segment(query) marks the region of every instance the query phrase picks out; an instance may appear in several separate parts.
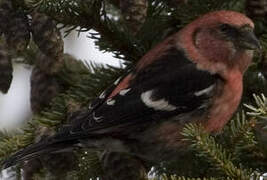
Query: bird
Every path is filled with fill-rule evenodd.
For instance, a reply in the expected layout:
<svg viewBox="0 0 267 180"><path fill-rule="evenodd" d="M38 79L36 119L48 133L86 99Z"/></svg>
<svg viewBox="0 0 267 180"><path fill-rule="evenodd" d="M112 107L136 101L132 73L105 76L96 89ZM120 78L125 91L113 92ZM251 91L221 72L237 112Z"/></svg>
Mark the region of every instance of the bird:
<svg viewBox="0 0 267 180"><path fill-rule="evenodd" d="M101 151L99 158L104 172L103 179L108 180L118 180L127 179L134 180L145 179L147 168L147 163L157 163L170 160L185 149L188 145L182 141L183 137L181 133L187 123L197 123L202 125L205 130L210 133L219 133L231 118L238 107L241 99L243 86L243 75L252 61L254 51L261 50L261 44L253 32L254 26L253 22L243 14L234 11L222 10L207 13L197 18L177 32L171 35L147 52L128 73L118 79L89 105L87 109L73 114L71 122L60 129L57 133L52 136L30 145L12 155L1 165L3 169L14 165L19 162L27 161L45 154L56 153L76 147L83 147L96 148Z"/></svg>

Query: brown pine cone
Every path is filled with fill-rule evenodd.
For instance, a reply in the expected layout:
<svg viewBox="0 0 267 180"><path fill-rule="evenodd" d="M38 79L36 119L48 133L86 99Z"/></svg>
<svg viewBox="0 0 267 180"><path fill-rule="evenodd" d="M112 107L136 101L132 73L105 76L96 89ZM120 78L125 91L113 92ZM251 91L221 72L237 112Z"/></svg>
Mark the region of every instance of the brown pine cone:
<svg viewBox="0 0 267 180"><path fill-rule="evenodd" d="M32 111L35 113L40 112L44 107L48 106L53 98L57 95L60 90L60 87L55 77L51 75L49 75L45 73L37 67L34 67L34 68L31 75L31 99L30 97Z"/></svg>
<svg viewBox="0 0 267 180"><path fill-rule="evenodd" d="M260 17L264 17L266 15L267 11L267 0L247 0L246 3L246 12L247 16L249 16L251 18Z"/></svg>
<svg viewBox="0 0 267 180"><path fill-rule="evenodd" d="M3 41L4 40L0 41L0 91L4 93L7 93L10 87L13 75L12 76L13 70L12 63L10 58L8 54L8 50L5 42Z"/></svg>
<svg viewBox="0 0 267 180"><path fill-rule="evenodd" d="M31 26L33 37L33 39L35 43L44 54L56 61L60 59L63 55L63 48L64 44L62 39L61 34L56 26L56 24L52 19L45 15L37 12L33 12L32 15L32 22Z"/></svg>
<svg viewBox="0 0 267 180"><path fill-rule="evenodd" d="M143 162L126 153L118 152L104 152L101 158L102 166L103 166L103 170L105 173L103 179L108 180L113 180L115 176L117 180L145 180L146 178L147 171L143 164Z"/></svg>
<svg viewBox="0 0 267 180"><path fill-rule="evenodd" d="M51 74L49 75L56 74L62 68L63 64L63 57L58 57L58 59L53 58L46 55L41 52L39 52L37 56L36 63L36 67L37 65L41 70L47 74Z"/></svg>
<svg viewBox="0 0 267 180"><path fill-rule="evenodd" d="M8 47L13 49L17 52L23 52L27 47L29 43L30 39L30 34L28 20L27 16L22 12L16 11L18 12L12 12L9 16L11 19L7 25L7 29L9 30L4 31Z"/></svg>
<svg viewBox="0 0 267 180"><path fill-rule="evenodd" d="M27 17L25 13L21 10L17 10L13 8L11 1L7 0L5 0L1 2L0 7L0 26L1 32L3 32L6 38L7 46L8 44L9 48L13 49L17 52L21 52L25 50L27 47L30 40L30 35L29 22Z"/></svg>
<svg viewBox="0 0 267 180"><path fill-rule="evenodd" d="M130 30L133 34L135 34L139 31L146 19L147 14L148 2L147 0L120 0L120 8L124 17L125 20Z"/></svg>
<svg viewBox="0 0 267 180"><path fill-rule="evenodd" d="M8 26L5 26L9 23L10 19L8 18L10 13L14 10L13 9L12 2L9 0L4 0L0 1L0 23L1 33L7 29L6 27Z"/></svg>
<svg viewBox="0 0 267 180"><path fill-rule="evenodd" d="M176 7L183 3L187 3L187 0L169 0L165 2L170 6L175 8Z"/></svg>

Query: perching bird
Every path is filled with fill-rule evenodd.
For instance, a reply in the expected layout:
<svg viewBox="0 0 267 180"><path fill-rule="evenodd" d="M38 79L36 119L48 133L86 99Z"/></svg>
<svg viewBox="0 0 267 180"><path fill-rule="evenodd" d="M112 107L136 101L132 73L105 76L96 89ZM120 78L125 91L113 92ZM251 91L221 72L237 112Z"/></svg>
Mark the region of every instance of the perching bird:
<svg viewBox="0 0 267 180"><path fill-rule="evenodd" d="M155 163L171 159L184 148L181 132L185 124L194 122L201 123L208 132L219 132L231 117L239 105L242 93L242 80L243 74L251 62L254 50L259 49L260 45L253 32L254 25L252 21L244 15L234 11L215 11L207 14L197 19L159 44L147 53L128 74L115 82L110 88L103 92L95 102L90 105L88 110L72 117L73 123L65 126L55 135L36 144L31 145L16 153L3 163L4 169L19 162L31 159L47 153L55 153L76 146L96 147L103 150L101 160L105 174L105 180L115 180L129 179L133 180L142 179L145 175L145 162L151 162Z"/></svg>

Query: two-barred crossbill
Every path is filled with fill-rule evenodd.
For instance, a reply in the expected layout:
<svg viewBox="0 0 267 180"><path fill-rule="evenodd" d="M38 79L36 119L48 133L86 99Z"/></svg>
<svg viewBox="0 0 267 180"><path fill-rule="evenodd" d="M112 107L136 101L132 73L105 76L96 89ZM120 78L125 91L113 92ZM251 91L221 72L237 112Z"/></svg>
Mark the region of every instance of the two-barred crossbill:
<svg viewBox="0 0 267 180"><path fill-rule="evenodd" d="M216 132L221 130L231 117L239 105L242 93L242 78L252 59L253 51L261 47L253 32L254 25L252 21L244 15L234 11L215 11L207 14L197 19L159 44L147 53L128 74L118 80L109 88L105 91L90 105L88 110L74 115L72 123L63 127L57 134L38 143L29 146L13 155L4 163L4 167L9 167L20 161L24 161L48 153L53 153L79 146L83 146L102 149L103 153L101 159L106 174L104 179L135 179L143 179L145 162L157 163L169 160L185 148L181 132L186 123L200 123L209 132ZM125 158L129 162L125 164Z"/></svg>

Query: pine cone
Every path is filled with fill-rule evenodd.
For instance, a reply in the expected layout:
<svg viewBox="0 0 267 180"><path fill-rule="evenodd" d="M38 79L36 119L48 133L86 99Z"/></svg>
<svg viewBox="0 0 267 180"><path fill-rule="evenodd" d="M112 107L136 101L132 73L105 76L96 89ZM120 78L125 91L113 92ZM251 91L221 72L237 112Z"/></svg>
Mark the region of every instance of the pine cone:
<svg viewBox="0 0 267 180"><path fill-rule="evenodd" d="M41 171L42 167L43 168L41 163L39 159L32 159L34 160L25 161L22 165L23 172L22 173L23 179L28 180L34 180L34 174L35 174Z"/></svg>
<svg viewBox="0 0 267 180"><path fill-rule="evenodd" d="M169 0L165 2L170 6L175 7L182 3L187 3L187 0Z"/></svg>
<svg viewBox="0 0 267 180"><path fill-rule="evenodd" d="M46 55L41 52L39 52L37 56L36 65L37 66L44 72L51 75L56 73L62 68L63 64L63 57L58 57L58 59L53 58Z"/></svg>
<svg viewBox="0 0 267 180"><path fill-rule="evenodd" d="M4 32L8 46L18 52L23 52L27 47L29 43L30 39L30 34L28 20L27 16L22 12L16 11L18 12L11 12L9 16L11 20L9 20L9 22L7 25L7 30L4 31Z"/></svg>
<svg viewBox="0 0 267 180"><path fill-rule="evenodd" d="M27 16L22 11L14 9L12 5L11 1L4 0L0 5L0 24L1 32L4 32L8 46L18 52L20 52L24 51L27 47L30 40L30 35L29 24Z"/></svg>
<svg viewBox="0 0 267 180"><path fill-rule="evenodd" d="M8 50L6 45L4 41L1 41L0 44L0 91L4 92L2 93L7 93L8 89L9 90L13 75L12 77L12 75L13 69L11 60L8 54Z"/></svg>
<svg viewBox="0 0 267 180"><path fill-rule="evenodd" d="M247 0L246 3L246 12L247 16L249 16L251 18L260 17L264 17L266 15L267 11L267 0Z"/></svg>
<svg viewBox="0 0 267 180"><path fill-rule="evenodd" d="M49 75L40 70L38 67L34 67L34 68L31 75L31 99L30 97L31 103L31 107L33 112L35 113L39 112L46 106L51 102L52 98L53 98L57 95L60 90L59 84L58 83L55 77L51 75Z"/></svg>
<svg viewBox="0 0 267 180"><path fill-rule="evenodd" d="M23 172L23 176L25 180L34 180L35 175L39 173L44 167L49 173L50 174L49 179L65 179L67 173L75 168L77 164L77 161L75 156L72 151L68 152L64 152L55 154L43 155L35 159L32 159L23 163L22 166ZM35 142L38 142L43 140L50 136L54 135L55 131L52 129L42 126L40 126L36 129L35 134Z"/></svg>
<svg viewBox="0 0 267 180"><path fill-rule="evenodd" d="M103 170L105 174L103 179L108 180L113 180L115 176L117 180L145 180L147 170L146 169L141 161L136 158L135 158L129 154L125 153L117 152L104 152L101 158L101 159ZM133 169L130 172L129 169Z"/></svg>
<svg viewBox="0 0 267 180"><path fill-rule="evenodd" d="M40 159L44 167L51 173L55 180L56 179L66 179L67 175L67 173L71 171L77 167L77 160L73 152L71 150L68 152L64 152L55 154L43 155Z"/></svg>
<svg viewBox="0 0 267 180"><path fill-rule="evenodd" d="M57 61L60 60L63 55L63 48L64 44L60 33L55 23L52 19L45 15L37 12L33 12L32 15L32 23L31 27L34 41L41 51L46 55L52 59Z"/></svg>
<svg viewBox="0 0 267 180"><path fill-rule="evenodd" d="M13 10L12 3L10 0L3 0L1 1L0 2L0 23L1 33L3 33L3 31L7 29L6 27L10 20L9 15Z"/></svg>
<svg viewBox="0 0 267 180"><path fill-rule="evenodd" d="M132 32L134 34L135 34L139 31L146 19L147 14L148 2L147 0L120 0L120 7L125 20L129 28Z"/></svg>
<svg viewBox="0 0 267 180"><path fill-rule="evenodd" d="M111 3L117 7L119 7L120 3L120 0L110 0L110 4Z"/></svg>

